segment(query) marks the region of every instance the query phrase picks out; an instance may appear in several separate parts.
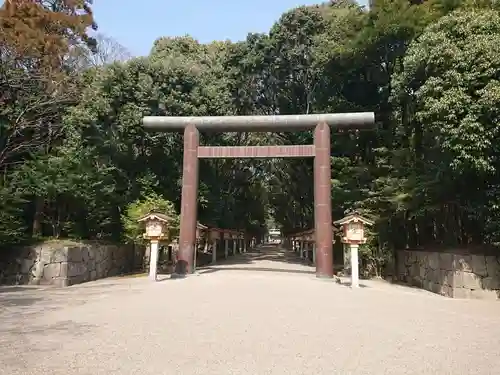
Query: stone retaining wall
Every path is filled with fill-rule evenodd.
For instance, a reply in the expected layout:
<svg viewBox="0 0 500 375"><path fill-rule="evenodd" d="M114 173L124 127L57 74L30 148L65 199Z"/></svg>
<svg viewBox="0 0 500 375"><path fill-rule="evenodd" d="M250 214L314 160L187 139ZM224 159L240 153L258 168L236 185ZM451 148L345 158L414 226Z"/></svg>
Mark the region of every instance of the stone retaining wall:
<svg viewBox="0 0 500 375"><path fill-rule="evenodd" d="M425 289L444 296L455 298L494 299L500 299L500 257L496 255L468 254L461 251L432 252L428 251L405 250L398 252L397 263L398 280L417 287Z"/></svg>
<svg viewBox="0 0 500 375"><path fill-rule="evenodd" d="M137 254L135 249L131 246L109 244L94 242L48 241L40 244L0 253L0 284L15 285L24 284L45 285L66 286L118 275L133 271L138 259L142 261L142 254Z"/></svg>

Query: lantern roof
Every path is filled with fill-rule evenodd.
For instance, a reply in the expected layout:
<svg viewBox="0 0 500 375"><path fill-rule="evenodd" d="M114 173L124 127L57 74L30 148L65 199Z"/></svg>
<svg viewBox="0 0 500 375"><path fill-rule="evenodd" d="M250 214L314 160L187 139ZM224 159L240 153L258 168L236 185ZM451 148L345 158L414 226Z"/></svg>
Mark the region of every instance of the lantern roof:
<svg viewBox="0 0 500 375"><path fill-rule="evenodd" d="M197 229L204 230L208 228L208 227L204 225L199 222L197 222Z"/></svg>
<svg viewBox="0 0 500 375"><path fill-rule="evenodd" d="M355 222L361 222L366 225L370 225L368 226L374 225L373 221L361 215L356 211L354 211L349 214L343 218L339 220L334 222L334 224L339 225L343 225Z"/></svg>
<svg viewBox="0 0 500 375"><path fill-rule="evenodd" d="M144 222L153 220L157 220L166 223L170 222L174 219L164 214L152 212L151 212L137 220L139 221L137 222Z"/></svg>

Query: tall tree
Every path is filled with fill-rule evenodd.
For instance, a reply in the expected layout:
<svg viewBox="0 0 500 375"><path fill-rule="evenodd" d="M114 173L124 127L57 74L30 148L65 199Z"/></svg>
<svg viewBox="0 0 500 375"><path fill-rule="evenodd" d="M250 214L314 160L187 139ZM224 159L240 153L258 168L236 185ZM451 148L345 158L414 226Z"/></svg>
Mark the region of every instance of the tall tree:
<svg viewBox="0 0 500 375"><path fill-rule="evenodd" d="M95 42L87 33L89 27L95 28L89 1L45 1L7 0L0 9L0 96L0 167L5 175L13 168L40 155L44 155L61 140L61 119L66 109L77 101L78 95L75 76L67 69L66 60L70 49L81 44L91 47L95 46ZM35 197L33 230L39 232L39 212L44 203L43 197ZM22 186L10 187L11 178L4 178L1 184L2 189L19 190Z"/></svg>

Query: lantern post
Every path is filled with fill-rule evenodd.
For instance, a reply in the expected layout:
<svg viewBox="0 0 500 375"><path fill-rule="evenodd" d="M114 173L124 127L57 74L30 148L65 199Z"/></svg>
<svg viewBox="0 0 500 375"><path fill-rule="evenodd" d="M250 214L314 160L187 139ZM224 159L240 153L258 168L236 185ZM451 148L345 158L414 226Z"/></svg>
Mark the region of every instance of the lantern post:
<svg viewBox="0 0 500 375"><path fill-rule="evenodd" d="M349 246L351 269L351 287L355 288L359 287L359 245L366 243L366 238L364 232L365 225L370 226L374 224L374 222L362 216L356 211L353 212L342 219L335 222L334 224L341 226L343 231L342 242Z"/></svg>
<svg viewBox="0 0 500 375"><path fill-rule="evenodd" d="M151 212L147 215L139 219L138 222L145 224L145 232L143 235L144 238L150 241L150 257L149 278L153 281L157 281L157 270L159 247L159 241L167 237L168 223L172 220L168 216L158 213Z"/></svg>

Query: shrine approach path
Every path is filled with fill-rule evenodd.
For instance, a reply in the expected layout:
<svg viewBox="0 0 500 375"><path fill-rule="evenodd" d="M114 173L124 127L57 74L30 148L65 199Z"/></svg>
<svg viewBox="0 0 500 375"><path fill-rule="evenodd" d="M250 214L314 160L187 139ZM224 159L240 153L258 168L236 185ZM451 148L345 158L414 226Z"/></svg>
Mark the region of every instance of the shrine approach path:
<svg viewBox="0 0 500 375"><path fill-rule="evenodd" d="M268 247L256 252L239 255L218 265L201 268L198 275L181 280L167 279L154 283L145 278L112 278L65 288L0 287L0 374L17 375L45 374L58 375L142 374L223 375L310 374L393 375L499 374L500 364L500 303L492 301L453 300L422 291L376 281L362 282L365 287L353 290L346 286L314 278L314 267L301 263L294 254L276 247Z"/></svg>

